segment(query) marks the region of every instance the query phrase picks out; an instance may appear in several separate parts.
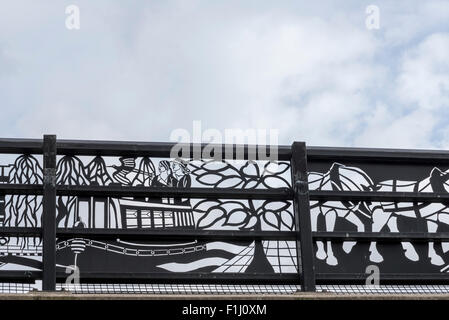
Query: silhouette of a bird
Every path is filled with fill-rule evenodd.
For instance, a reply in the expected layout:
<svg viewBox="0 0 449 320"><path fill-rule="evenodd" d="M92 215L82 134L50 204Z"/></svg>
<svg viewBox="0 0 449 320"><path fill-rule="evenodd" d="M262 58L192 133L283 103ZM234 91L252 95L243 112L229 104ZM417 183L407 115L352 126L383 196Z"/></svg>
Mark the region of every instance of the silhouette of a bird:
<svg viewBox="0 0 449 320"><path fill-rule="evenodd" d="M136 163L135 158L120 157L119 160L121 164L120 166L114 165L110 166L116 170L113 174L112 174L115 180L125 185L130 185L131 181L127 176L130 172L135 172L135 167Z"/></svg>

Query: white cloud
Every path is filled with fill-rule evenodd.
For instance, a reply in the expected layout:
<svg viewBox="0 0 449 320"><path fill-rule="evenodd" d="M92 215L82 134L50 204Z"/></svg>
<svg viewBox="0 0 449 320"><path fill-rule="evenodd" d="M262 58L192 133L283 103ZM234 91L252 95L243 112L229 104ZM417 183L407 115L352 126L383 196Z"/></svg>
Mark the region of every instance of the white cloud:
<svg viewBox="0 0 449 320"><path fill-rule="evenodd" d="M402 115L397 115L388 107L384 105L378 105L369 116L365 120L367 125L360 133L356 139L358 145L362 145L374 147L391 148L425 148L429 146L429 141L431 140L432 130L434 127L437 119L434 115L423 110L416 110L408 114Z"/></svg>
<svg viewBox="0 0 449 320"><path fill-rule="evenodd" d="M380 3L381 21L381 31L388 46L393 49L398 46L405 45L418 41L430 34L437 32L446 30L449 26L449 2L442 0L430 0L426 1L384 1Z"/></svg>
<svg viewBox="0 0 449 320"><path fill-rule="evenodd" d="M444 125L448 125L445 117L449 111L449 56L445 53L449 52L449 34L438 33L430 35L415 46L407 49L400 60L399 67L395 79L391 84L394 90L393 96L388 105L382 104L377 106L372 112L368 112L366 116L366 127L356 140L358 144L380 147L403 147L414 148L442 147L449 142Z"/></svg>
<svg viewBox="0 0 449 320"><path fill-rule="evenodd" d="M0 31L0 45L10 53L17 69L14 74L0 77L0 93L11 114L9 124L0 129L0 135L30 136L37 137L46 132L52 132L63 138L168 140L171 130L181 127L191 130L192 120L202 120L204 128L280 128L280 143L290 143L294 140L305 140L308 144L411 147L438 147L433 138L440 129L440 139L446 139L436 112L447 105L447 59L443 52L448 52L447 35L435 33L444 20L446 6L434 0L428 4L401 2L405 9L380 0L381 28L378 32L365 29L365 8L356 2L342 5L329 2L321 4L301 5L294 1L280 4L261 2L254 6L238 2L181 1L120 4L106 1L91 2L79 1L81 12L81 31L67 31L64 26L64 6L46 2L38 14L28 7L30 18L23 17L18 6L10 5L7 22L0 23L0 27L12 26L11 32ZM414 17L421 14L430 22L419 24Z"/></svg>
<svg viewBox="0 0 449 320"><path fill-rule="evenodd" d="M432 34L415 48L407 52L403 60L400 76L398 78L398 93L400 100L405 104L417 104L419 108L430 110L442 108L449 108L449 33L444 34Z"/></svg>

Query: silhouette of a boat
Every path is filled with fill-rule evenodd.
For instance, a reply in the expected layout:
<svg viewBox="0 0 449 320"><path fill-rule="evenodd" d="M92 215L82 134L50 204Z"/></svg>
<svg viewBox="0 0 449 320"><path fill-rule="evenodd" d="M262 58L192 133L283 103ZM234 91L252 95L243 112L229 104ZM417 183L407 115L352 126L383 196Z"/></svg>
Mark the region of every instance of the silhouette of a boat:
<svg viewBox="0 0 449 320"><path fill-rule="evenodd" d="M183 264L210 257L217 257L229 259L235 256L229 252L218 250L207 250L206 243L195 240L179 242L173 241L124 241L118 238L114 241L102 241L84 238L75 238L57 242L57 264L61 266L75 265L79 267L82 276L82 272L128 272L132 273L145 272L168 272L164 269L157 266L168 263L176 263ZM167 198L169 199L150 199L146 200L124 199L119 199L120 214L123 229L154 230L171 230L176 229L195 230L195 221L193 211L189 200ZM207 266L198 271L212 271L217 266Z"/></svg>

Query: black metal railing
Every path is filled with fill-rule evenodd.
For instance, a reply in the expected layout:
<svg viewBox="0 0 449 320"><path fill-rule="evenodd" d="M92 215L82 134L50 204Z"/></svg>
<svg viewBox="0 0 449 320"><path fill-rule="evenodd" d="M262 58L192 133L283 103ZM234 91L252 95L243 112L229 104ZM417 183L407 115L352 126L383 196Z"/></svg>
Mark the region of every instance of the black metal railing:
<svg viewBox="0 0 449 320"><path fill-rule="evenodd" d="M134 186L112 185L58 185L57 180L57 156L116 156L169 158L174 143L111 142L59 140L53 135L45 135L43 140L0 139L0 154L38 154L43 156L43 183L28 184L6 183L0 184L0 194L5 195L39 195L43 200L41 226L0 226L0 237L37 237L42 239L42 263L38 265L42 271L0 271L0 281L33 281L41 278L44 291L55 291L57 282L65 280L67 274L57 271L56 241L84 237L89 239L112 240L116 239L145 241L149 240L168 241L178 240L231 241L279 240L296 242L296 253L298 273L204 273L198 272L176 273L128 272L115 273L96 271L82 273L82 280L88 282L189 282L300 283L302 291L315 291L316 283L338 282L347 283L364 279L364 269L357 272L345 272L347 268L342 267L343 272L330 272L324 268L319 271L315 257L316 241L328 241L338 243L348 241L389 243L410 242L449 241L449 232L443 231L436 232L414 231L401 232L343 231L312 231L310 202L315 201L319 205L331 201L345 203L366 202L444 203L449 200L449 192L413 192L372 190L356 191L334 190L309 190L308 175L311 167L324 167L331 162L347 162L367 165L401 166L405 165L421 167L432 165L449 166L449 152L405 150L334 148L306 147L304 142L295 142L290 146L278 146L278 160L290 161L291 183L292 188L252 189L181 187ZM292 201L294 216L294 229L287 231L239 230L201 230L177 228L169 230L142 229L74 228L61 228L57 226L57 196L102 197L125 197L221 199L284 200ZM387 272L382 278L393 282L448 281L447 273L429 272ZM247 159L249 147L244 145L242 158ZM206 145L192 145L190 150L203 149ZM242 146L233 146L235 151Z"/></svg>

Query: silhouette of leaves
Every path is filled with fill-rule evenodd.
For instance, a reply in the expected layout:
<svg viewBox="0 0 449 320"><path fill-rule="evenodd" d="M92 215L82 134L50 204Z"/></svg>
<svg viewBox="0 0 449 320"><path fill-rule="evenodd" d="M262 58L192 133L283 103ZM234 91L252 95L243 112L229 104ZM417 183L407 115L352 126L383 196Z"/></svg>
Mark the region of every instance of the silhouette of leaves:
<svg viewBox="0 0 449 320"><path fill-rule="evenodd" d="M259 228L262 230L294 230L294 220L293 215L290 210L291 203L287 201L272 201L266 200L259 206L255 208L253 200L243 200L239 201L233 200L210 200L206 199L199 202L193 207L194 212L202 214L197 223L197 227L201 229L231 227L242 230L255 230Z"/></svg>
<svg viewBox="0 0 449 320"><path fill-rule="evenodd" d="M192 169L191 173L198 183L216 188L236 188L247 189L264 188L268 189L285 188L291 187L290 182L281 175L285 175L290 168L289 162L267 162L263 164L256 161L250 160L246 161L243 165L238 168L226 161L204 160L198 164L194 160L190 164Z"/></svg>

